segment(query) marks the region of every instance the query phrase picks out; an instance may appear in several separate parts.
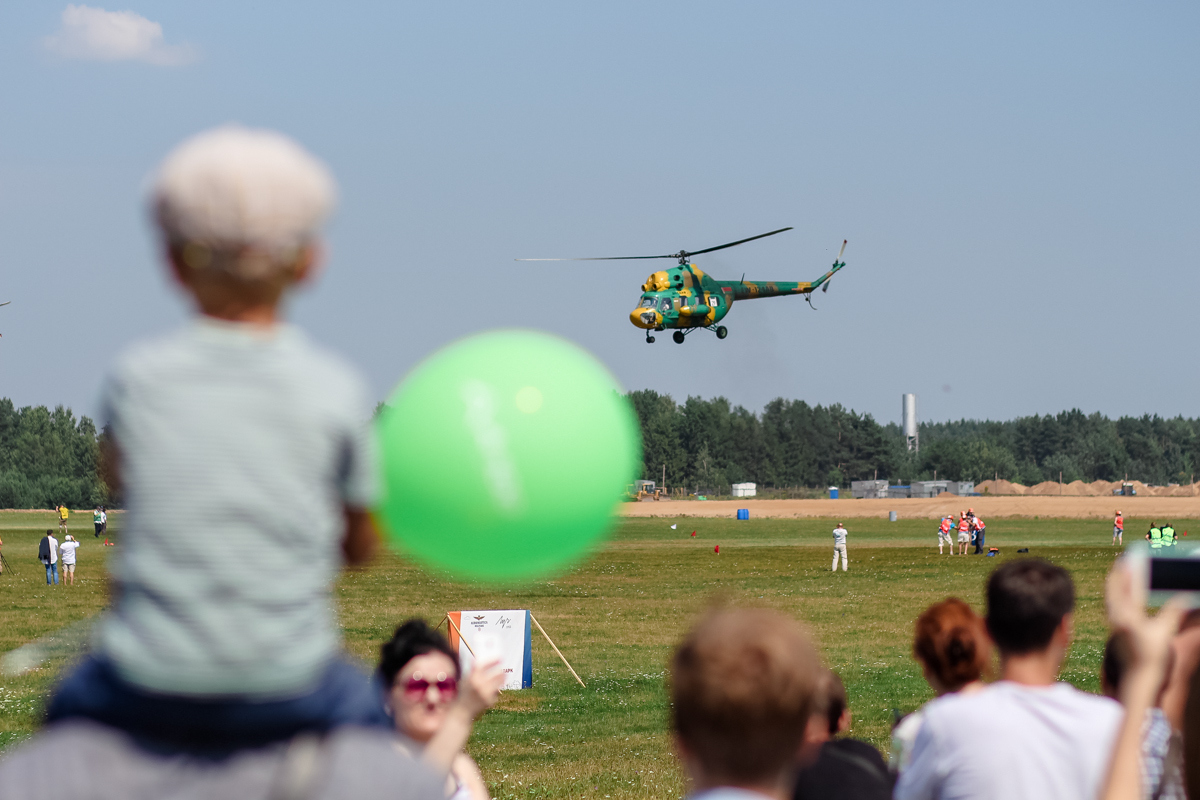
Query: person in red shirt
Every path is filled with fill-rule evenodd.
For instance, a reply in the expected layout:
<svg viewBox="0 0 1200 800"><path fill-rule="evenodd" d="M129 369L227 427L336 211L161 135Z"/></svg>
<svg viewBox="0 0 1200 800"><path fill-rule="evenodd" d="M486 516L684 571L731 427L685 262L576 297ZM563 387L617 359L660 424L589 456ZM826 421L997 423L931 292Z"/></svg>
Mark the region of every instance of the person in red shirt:
<svg viewBox="0 0 1200 800"><path fill-rule="evenodd" d="M946 515L941 519L938 538L939 554L943 554L943 546L947 544L951 547L950 554L954 555L954 544L951 538L951 530L954 526L952 515Z"/></svg>
<svg viewBox="0 0 1200 800"><path fill-rule="evenodd" d="M1113 532L1113 545L1123 545L1123 517L1120 510L1116 510L1115 514Z"/></svg>
<svg viewBox="0 0 1200 800"><path fill-rule="evenodd" d="M958 527L958 541L961 551L959 554L966 555L971 538L970 529L970 520L963 511L960 515Z"/></svg>

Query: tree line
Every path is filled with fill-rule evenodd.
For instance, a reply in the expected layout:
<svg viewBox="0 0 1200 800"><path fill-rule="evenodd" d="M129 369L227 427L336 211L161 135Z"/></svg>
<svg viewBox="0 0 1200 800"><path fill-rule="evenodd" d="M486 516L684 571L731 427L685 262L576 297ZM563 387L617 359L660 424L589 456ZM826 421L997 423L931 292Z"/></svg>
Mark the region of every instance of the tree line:
<svg viewBox="0 0 1200 800"><path fill-rule="evenodd" d="M16 408L9 398L0 398L0 508L51 508L57 503L64 503L75 509L109 503L107 489L97 475L97 459L101 435L92 420L85 416L77 419L69 409L59 406L52 411L43 406Z"/></svg>
<svg viewBox="0 0 1200 800"><path fill-rule="evenodd" d="M662 482L665 470L666 487L725 494L732 483L753 482L764 488L844 486L853 480L878 478L897 483L934 479L981 481L996 477L1030 485L1046 480L1139 480L1150 484L1189 483L1200 461L1200 419L1146 416L1112 419L1074 409L1054 415L1035 415L1002 422L969 420L920 424L920 452L908 453L899 424L884 424L840 405L810 405L800 400L775 399L757 414L721 398L689 397L683 404L649 389L627 394L639 420L643 441L643 478ZM0 508L49 508L60 501L78 509L114 500L97 474L97 455L103 434L87 416L77 418L61 405L52 411L43 406L16 408L10 399L0 397Z"/></svg>
<svg viewBox="0 0 1200 800"><path fill-rule="evenodd" d="M708 400L690 396L683 404L649 389L627 394L639 420L643 438L643 478L662 482L665 467L666 486L725 494L732 483L753 482L762 487L845 486L849 481L877 478L897 483L934 479L982 481L996 477L1029 485L1048 480L1139 480L1149 484L1187 483L1200 463L1200 419L1146 416L1109 419L1100 413L1086 414L1076 408L1053 415L1035 415L1002 422L969 420L920 424L918 453L909 453L899 424L885 424L837 404L811 406L800 400L775 399L757 414L720 397Z"/></svg>

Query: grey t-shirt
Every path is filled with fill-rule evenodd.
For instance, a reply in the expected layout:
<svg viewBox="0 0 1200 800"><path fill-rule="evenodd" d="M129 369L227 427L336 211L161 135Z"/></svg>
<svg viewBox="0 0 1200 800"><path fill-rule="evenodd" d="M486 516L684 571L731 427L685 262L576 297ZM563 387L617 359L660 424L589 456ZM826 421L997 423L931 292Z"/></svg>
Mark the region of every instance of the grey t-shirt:
<svg viewBox="0 0 1200 800"><path fill-rule="evenodd" d="M104 414L118 448L126 511L121 541L110 563L116 585L114 608L100 628L98 646L126 680L156 691L201 696L281 697L302 692L313 685L340 645L330 588L342 561L343 505L367 509L377 497L376 459L368 425L372 408L362 382L348 365L311 343L298 329L281 325L268 332L202 318L163 339L133 347L119 359L104 389Z"/></svg>
<svg viewBox="0 0 1200 800"><path fill-rule="evenodd" d="M123 732L76 720L54 725L0 755L0 793L7 800L51 800L58 798L105 800L334 800L345 797L357 800L444 800L444 777L396 748L394 735L386 730L340 727L322 738L298 738L288 743L242 752L221 761L151 754L140 749Z"/></svg>

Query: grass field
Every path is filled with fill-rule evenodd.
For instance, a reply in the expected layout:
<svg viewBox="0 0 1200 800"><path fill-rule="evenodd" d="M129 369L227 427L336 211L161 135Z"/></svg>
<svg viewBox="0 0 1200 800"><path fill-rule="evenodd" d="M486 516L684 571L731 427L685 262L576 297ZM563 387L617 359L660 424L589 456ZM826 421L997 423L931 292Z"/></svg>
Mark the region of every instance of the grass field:
<svg viewBox="0 0 1200 800"><path fill-rule="evenodd" d="M714 600L771 606L805 621L818 640L828 662L845 680L855 718L853 734L886 750L893 710L910 711L932 696L910 655L912 622L924 606L954 594L981 608L986 575L1021 546L1072 571L1079 596L1075 641L1062 678L1094 692L1104 638L1102 582L1115 554L1107 522L1043 519L989 519L988 545L1001 547L1000 558L938 556L931 521L852 520L849 529L850 572L830 575L832 520L742 520L688 518L623 520L610 543L585 563L554 580L514 589L482 588L429 575L398 556L387 554L366 570L345 575L336 588L348 650L369 663L397 623L414 614L436 622L448 610L479 608L530 608L588 685L581 689L535 631L533 690L505 693L498 708L481 720L470 746L497 798L649 798L682 796L682 781L668 747L663 669L671 648L689 623ZM53 523L51 515L2 512L0 518L3 553L20 574L0 577L0 651L6 651L98 613L107 600L101 562L107 554L83 528L76 588L47 587L35 554L40 534ZM0 679L0 747L30 735L63 657L24 677ZM1127 532L1144 531L1149 521L1128 518ZM1200 528L1200 520L1178 520L1177 529ZM119 537L120 515L113 515L114 538Z"/></svg>

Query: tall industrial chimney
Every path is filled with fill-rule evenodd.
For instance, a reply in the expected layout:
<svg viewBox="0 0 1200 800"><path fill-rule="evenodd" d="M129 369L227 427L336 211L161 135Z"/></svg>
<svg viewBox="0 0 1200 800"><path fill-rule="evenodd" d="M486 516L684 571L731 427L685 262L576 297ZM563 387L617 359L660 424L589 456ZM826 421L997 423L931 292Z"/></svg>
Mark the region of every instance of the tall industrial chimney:
<svg viewBox="0 0 1200 800"><path fill-rule="evenodd" d="M916 394L908 393L902 396L902 426L908 450L914 452L919 451L918 430L918 421L916 407Z"/></svg>

